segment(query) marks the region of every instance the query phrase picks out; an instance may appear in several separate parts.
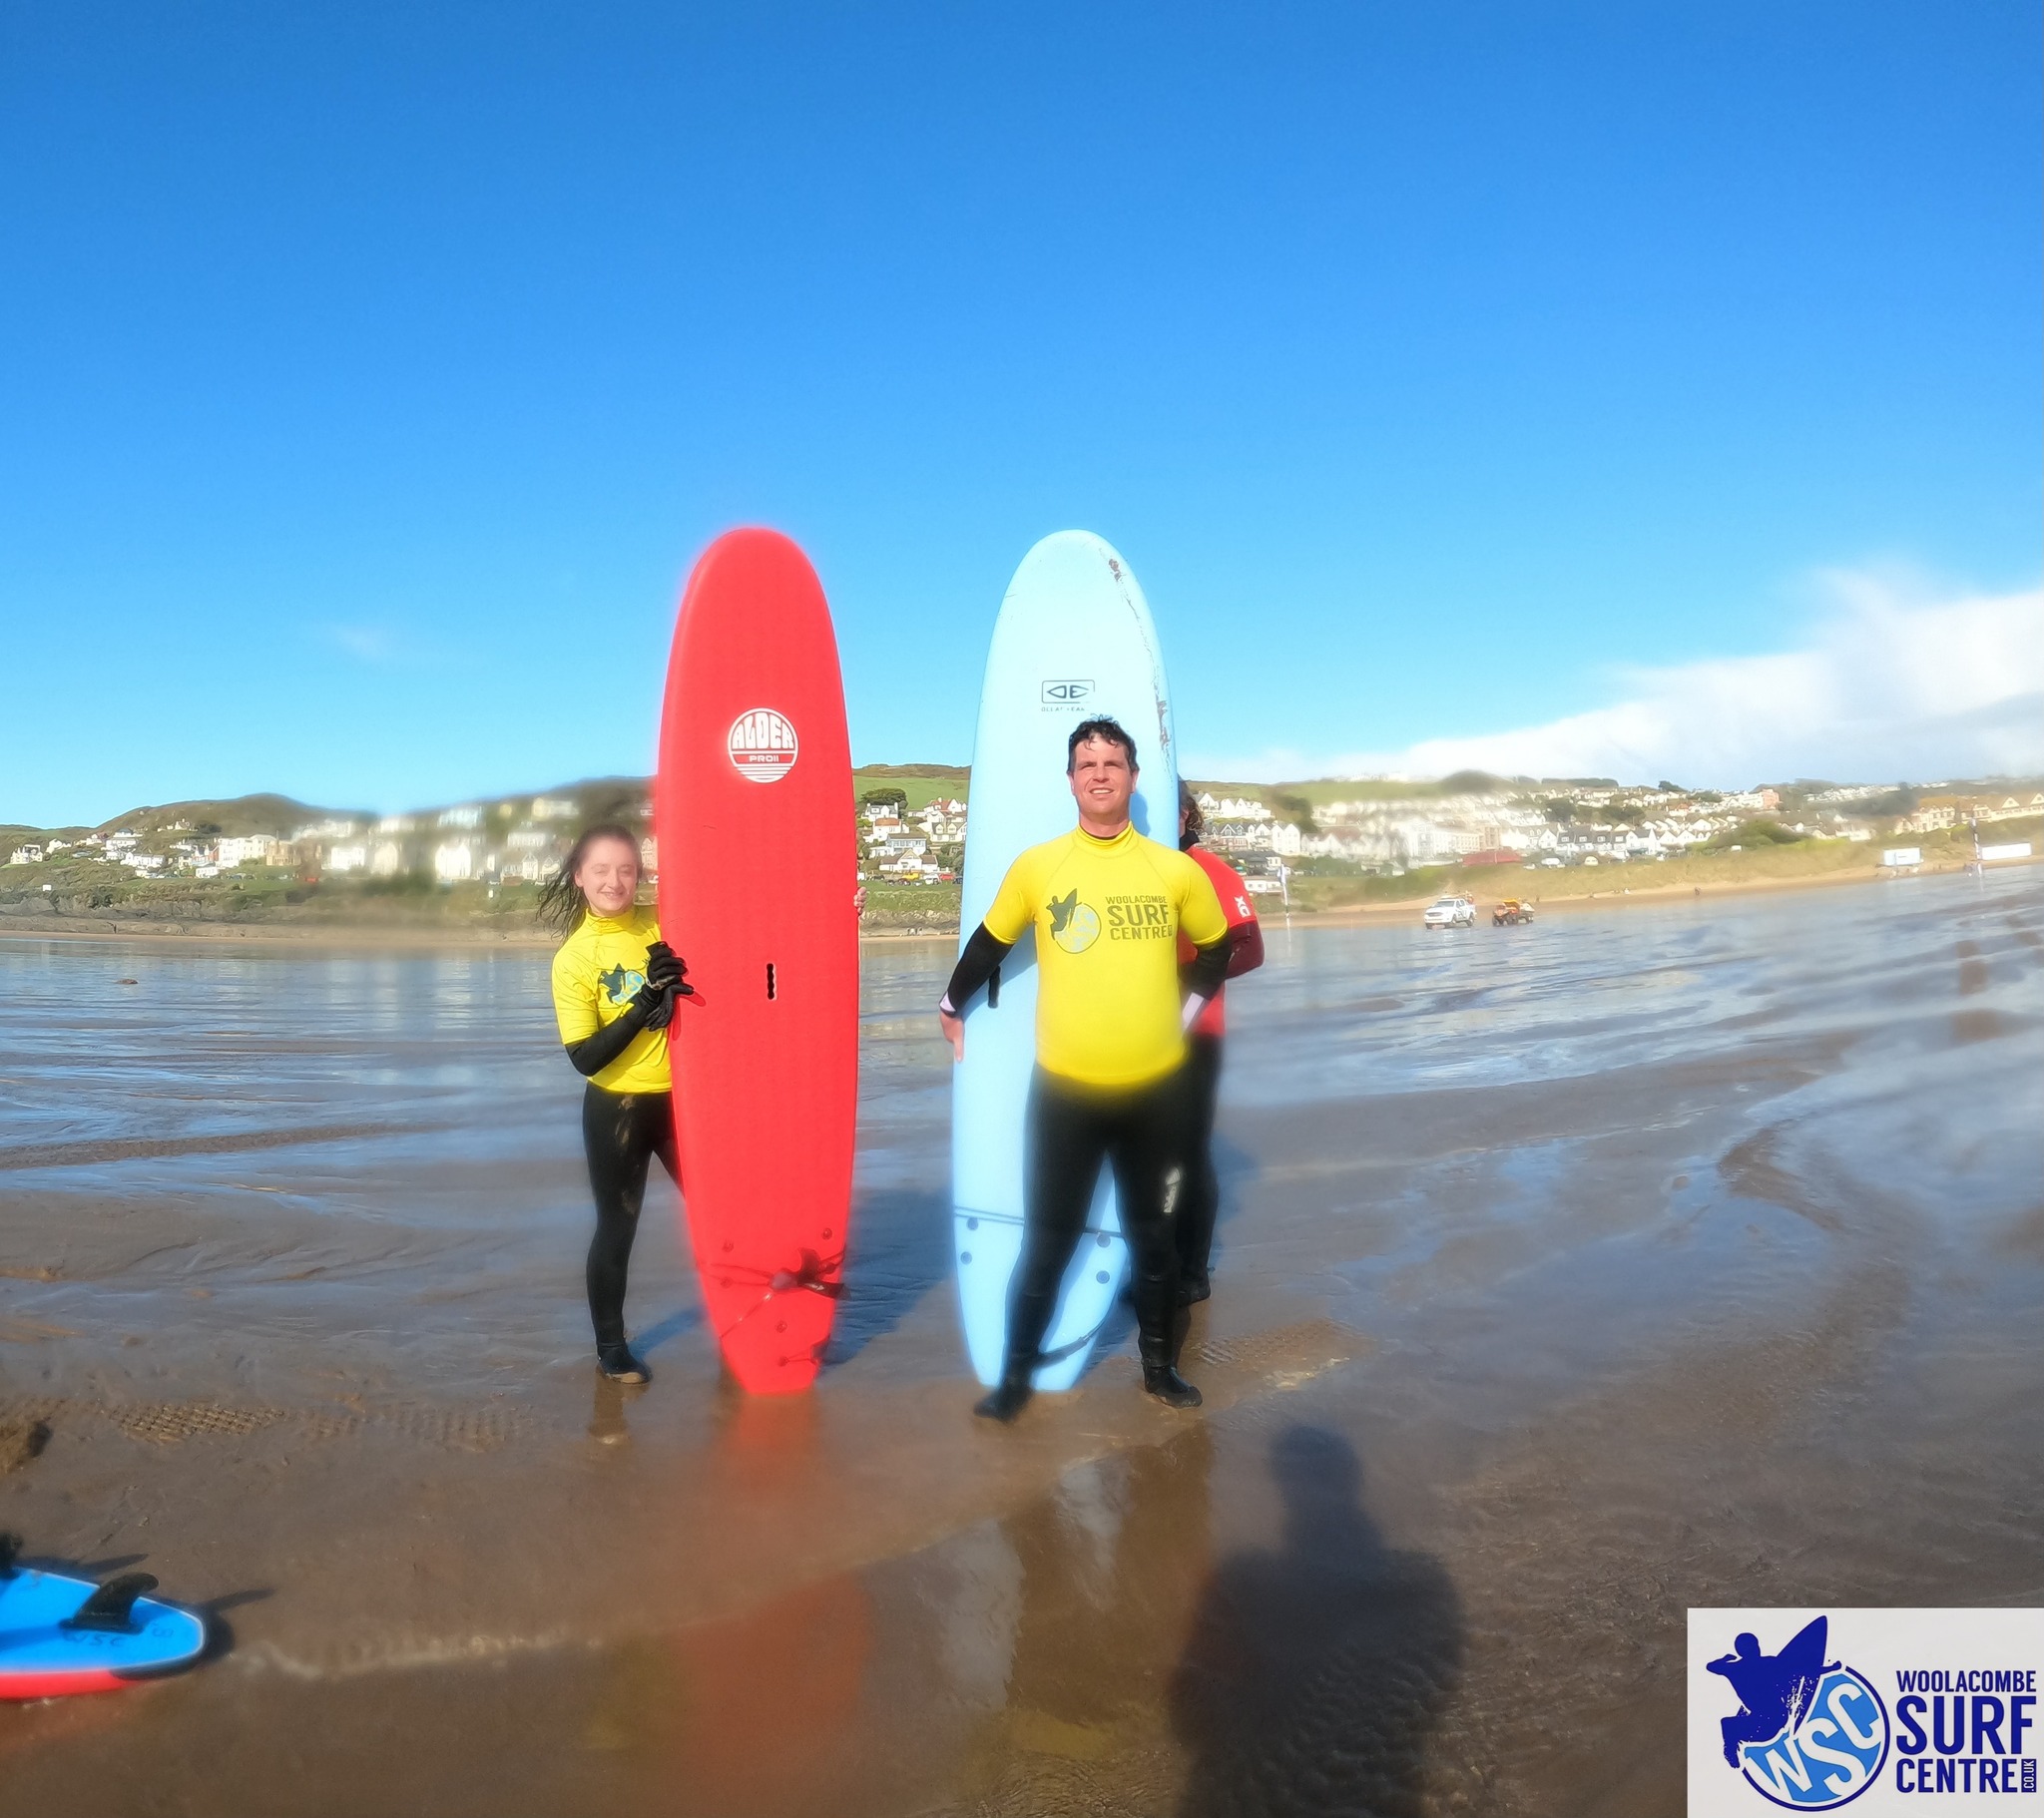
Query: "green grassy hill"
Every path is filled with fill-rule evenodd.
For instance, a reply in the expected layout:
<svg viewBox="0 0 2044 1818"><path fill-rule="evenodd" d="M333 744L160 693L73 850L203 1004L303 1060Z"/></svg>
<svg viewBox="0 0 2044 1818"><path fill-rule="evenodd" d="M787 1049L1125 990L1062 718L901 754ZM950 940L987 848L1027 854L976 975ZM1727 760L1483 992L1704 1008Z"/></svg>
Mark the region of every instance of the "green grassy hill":
<svg viewBox="0 0 2044 1818"><path fill-rule="evenodd" d="M970 771L967 767L930 764L871 764L856 768L853 773L854 799L878 788L892 787L901 789L906 797L906 811L912 814L939 797L968 800Z"/></svg>
<svg viewBox="0 0 2044 1818"><path fill-rule="evenodd" d="M100 824L99 832L123 829L146 833L170 831L181 821L197 832L234 836L256 834L288 836L306 823L329 818L368 818L367 810L325 808L271 792L225 799L200 799L139 806Z"/></svg>

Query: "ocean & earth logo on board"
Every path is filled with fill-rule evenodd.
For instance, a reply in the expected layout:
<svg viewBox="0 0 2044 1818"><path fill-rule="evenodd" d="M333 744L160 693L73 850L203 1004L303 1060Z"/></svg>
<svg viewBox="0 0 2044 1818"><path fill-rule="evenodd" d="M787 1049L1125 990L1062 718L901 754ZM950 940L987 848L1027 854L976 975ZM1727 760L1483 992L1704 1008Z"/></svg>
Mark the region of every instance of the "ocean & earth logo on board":
<svg viewBox="0 0 2044 1818"><path fill-rule="evenodd" d="M746 710L734 721L727 738L728 755L735 768L751 782L769 783L778 781L792 769L798 754L798 740L793 726L785 716L771 707L758 707Z"/></svg>
<svg viewBox="0 0 2044 1818"><path fill-rule="evenodd" d="M1933 1808L1941 1796L1998 1795L1995 1810L2044 1814L2037 1773L2037 1675L2044 1662L2044 1609L1689 1611L1689 1810L1693 1818L1759 1818L1769 1806L1815 1813L1853 1804L1855 1818Z"/></svg>
<svg viewBox="0 0 2044 1818"><path fill-rule="evenodd" d="M1045 706L1060 709L1082 704L1092 698L1096 683L1090 680L1048 680L1041 682L1041 699Z"/></svg>

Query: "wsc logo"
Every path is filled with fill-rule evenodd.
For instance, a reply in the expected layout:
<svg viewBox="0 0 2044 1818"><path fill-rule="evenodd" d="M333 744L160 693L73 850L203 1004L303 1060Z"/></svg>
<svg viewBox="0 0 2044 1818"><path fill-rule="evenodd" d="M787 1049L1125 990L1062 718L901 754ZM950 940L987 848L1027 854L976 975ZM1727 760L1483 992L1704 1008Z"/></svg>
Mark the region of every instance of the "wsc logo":
<svg viewBox="0 0 2044 1818"><path fill-rule="evenodd" d="M1095 687L1094 682L1089 680L1044 681L1041 684L1041 699L1046 705L1065 706L1080 704L1091 698Z"/></svg>
<svg viewBox="0 0 2044 1818"><path fill-rule="evenodd" d="M1725 1678L1740 1698L1740 1709L1721 1723L1725 1761L1774 1804L1806 1811L1828 1810L1845 1804L1866 1790L1879 1774L1889 1747L1889 1721L1885 1706L1867 1678L1837 1661L1825 1662L1828 1617L1819 1616L1794 1635L1775 1656L1763 1653L1755 1633L1739 1633L1733 1652L1708 1662L1708 1670Z"/></svg>

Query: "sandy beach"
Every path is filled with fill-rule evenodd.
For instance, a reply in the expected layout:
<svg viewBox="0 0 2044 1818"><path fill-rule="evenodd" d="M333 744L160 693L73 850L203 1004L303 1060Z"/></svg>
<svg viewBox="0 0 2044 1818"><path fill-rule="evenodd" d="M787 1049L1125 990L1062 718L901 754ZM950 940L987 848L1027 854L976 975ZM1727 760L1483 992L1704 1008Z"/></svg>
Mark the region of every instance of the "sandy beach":
<svg viewBox="0 0 2044 1818"><path fill-rule="evenodd" d="M829 1367L807 1398L750 1402L721 1382L670 1189L651 1192L629 1307L657 1380L620 1391L591 1371L579 1274L588 1221L572 1077L553 1045L540 949L110 937L0 937L0 1521L38 1562L141 1567L218 1619L216 1658L184 1677L94 1699L0 1708L0 1813L438 1814L1000 1814L1466 1813L1651 1818L1683 1809L1683 1612L1702 1603L1979 1604L2044 1597L2044 877L2023 871L1661 901L1660 912L1429 937L1408 903L1347 926L1273 928L1271 965L1236 990L1219 1153L1227 1190L1215 1293L1188 1353L1208 1409L1177 1416L1140 1397L1127 1328L1072 1396L1040 1400L1012 1432L974 1422L949 1285L947 1061L929 1015L949 943L879 940L865 950L859 1172L847 1291Z"/></svg>

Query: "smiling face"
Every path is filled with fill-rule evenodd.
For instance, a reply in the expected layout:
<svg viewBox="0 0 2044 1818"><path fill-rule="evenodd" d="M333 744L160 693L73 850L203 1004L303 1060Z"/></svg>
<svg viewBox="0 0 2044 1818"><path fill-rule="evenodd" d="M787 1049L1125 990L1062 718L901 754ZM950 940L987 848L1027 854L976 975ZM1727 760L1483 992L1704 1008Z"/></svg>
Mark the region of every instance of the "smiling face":
<svg viewBox="0 0 2044 1818"><path fill-rule="evenodd" d="M1129 820L1129 806L1139 774L1125 747L1107 738L1088 738L1073 750L1069 781L1083 823L1092 831L1113 833Z"/></svg>
<svg viewBox="0 0 2044 1818"><path fill-rule="evenodd" d="M603 918L623 916L635 904L640 877L640 856L635 846L618 838L602 838L591 842L574 874L574 882L582 892L591 912Z"/></svg>

